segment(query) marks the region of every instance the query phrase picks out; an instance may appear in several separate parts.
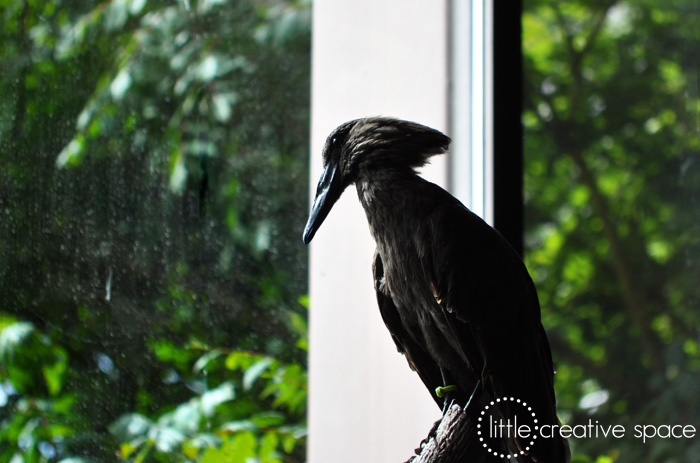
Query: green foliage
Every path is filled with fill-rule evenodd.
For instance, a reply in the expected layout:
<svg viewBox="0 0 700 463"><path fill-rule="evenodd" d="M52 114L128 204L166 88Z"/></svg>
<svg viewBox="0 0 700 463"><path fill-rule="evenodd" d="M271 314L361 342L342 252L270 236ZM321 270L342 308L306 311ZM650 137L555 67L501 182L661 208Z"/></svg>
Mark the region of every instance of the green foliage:
<svg viewBox="0 0 700 463"><path fill-rule="evenodd" d="M700 330L698 285L699 223L697 109L700 105L697 89L698 64L694 44L697 34L698 11L694 1L600 2L533 0L527 3L523 20L527 96L524 114L526 163L527 263L540 292L545 326L549 328L558 371L556 382L564 422L574 425L593 419L604 425L621 424L627 428L626 439L571 439L578 461L641 461L647 454L652 461L692 461L700 448L697 439L654 439L645 443L632 437L634 425L691 424L697 427L700 417L696 403L700 373L697 345Z"/></svg>
<svg viewBox="0 0 700 463"><path fill-rule="evenodd" d="M262 462L277 462L303 452L306 433L305 419L307 372L298 364L283 364L269 356L239 351L225 352L215 349L207 352L195 362L194 368L200 376L220 375L224 377L235 377L236 381L224 381L214 388L206 389L173 409L153 418L137 413L127 413L111 424L109 430L116 441L120 443L119 456L123 461L181 461L218 462L258 460ZM223 357L224 362L216 362Z"/></svg>
<svg viewBox="0 0 700 463"><path fill-rule="evenodd" d="M92 4L52 0L5 2L0 23L0 253L0 462L172 461L304 461L305 446L306 366L306 252L299 238L306 213L310 53L310 5L307 1L115 0Z"/></svg>

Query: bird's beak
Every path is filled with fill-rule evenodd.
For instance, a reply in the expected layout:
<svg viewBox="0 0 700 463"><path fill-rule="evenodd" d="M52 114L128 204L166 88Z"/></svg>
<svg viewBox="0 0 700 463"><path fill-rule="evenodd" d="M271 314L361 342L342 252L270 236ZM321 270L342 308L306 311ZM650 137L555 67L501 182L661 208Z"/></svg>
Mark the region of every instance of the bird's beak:
<svg viewBox="0 0 700 463"><path fill-rule="evenodd" d="M314 201L303 235L303 240L306 245L310 242L334 205L341 195L343 191L341 184L341 177L338 165L331 161L325 168L318 183L316 195Z"/></svg>

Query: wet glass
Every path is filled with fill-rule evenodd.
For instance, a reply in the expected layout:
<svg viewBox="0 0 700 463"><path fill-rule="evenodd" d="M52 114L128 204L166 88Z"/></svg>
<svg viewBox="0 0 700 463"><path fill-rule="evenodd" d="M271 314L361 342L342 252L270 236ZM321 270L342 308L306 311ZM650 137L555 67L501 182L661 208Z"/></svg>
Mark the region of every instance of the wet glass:
<svg viewBox="0 0 700 463"><path fill-rule="evenodd" d="M61 1L8 3L4 8L0 28L0 274L0 460L18 462L61 461L223 461L227 455L271 461L305 460L307 252L300 239L307 211L311 3L278 1L200 1L156 2L116 0L92 5Z"/></svg>

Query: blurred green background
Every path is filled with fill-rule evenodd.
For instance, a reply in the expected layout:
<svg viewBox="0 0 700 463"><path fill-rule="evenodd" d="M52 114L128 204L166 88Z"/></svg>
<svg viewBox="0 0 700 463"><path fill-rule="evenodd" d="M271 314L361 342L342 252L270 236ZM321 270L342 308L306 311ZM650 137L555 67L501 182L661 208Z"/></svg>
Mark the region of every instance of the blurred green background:
<svg viewBox="0 0 700 463"><path fill-rule="evenodd" d="M300 237L308 206L308 178L311 5L308 1L219 0L183 1L114 0L97 3L62 1L0 1L0 453L2 462L301 462L305 460L307 259ZM633 425L693 424L700 430L700 301L698 272L700 212L698 53L700 5L694 0L617 2L526 0L524 17L526 261L538 288L558 370L556 380L562 420L568 424L625 425L625 439L571 439L576 462L698 461L699 439L634 439Z"/></svg>
<svg viewBox="0 0 700 463"><path fill-rule="evenodd" d="M699 462L700 439L655 438L644 443L633 436L635 425L693 425L700 432L700 291L700 137L699 69L700 5L697 1L527 1L523 18L526 90L524 115L525 139L526 262L538 289L558 371L556 379L561 417L568 424L622 425L627 429L626 438L570 439L577 461L616 461Z"/></svg>

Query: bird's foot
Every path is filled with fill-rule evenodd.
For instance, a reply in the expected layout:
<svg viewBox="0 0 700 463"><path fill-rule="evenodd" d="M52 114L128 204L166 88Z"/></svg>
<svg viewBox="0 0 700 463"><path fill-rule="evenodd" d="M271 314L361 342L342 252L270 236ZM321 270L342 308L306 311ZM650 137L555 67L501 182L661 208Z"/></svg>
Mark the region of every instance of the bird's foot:
<svg viewBox="0 0 700 463"><path fill-rule="evenodd" d="M456 393L458 389L456 385L448 385L446 386L440 386L435 389L435 393L439 398L443 399L443 407L442 412L444 416L446 413L456 401Z"/></svg>

